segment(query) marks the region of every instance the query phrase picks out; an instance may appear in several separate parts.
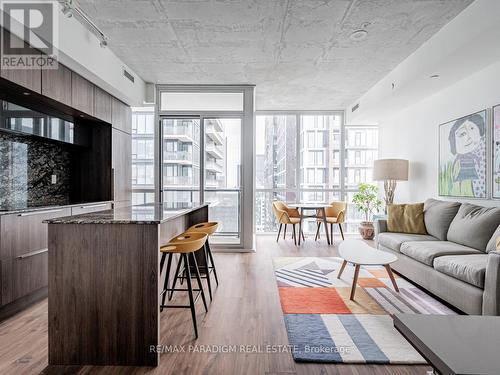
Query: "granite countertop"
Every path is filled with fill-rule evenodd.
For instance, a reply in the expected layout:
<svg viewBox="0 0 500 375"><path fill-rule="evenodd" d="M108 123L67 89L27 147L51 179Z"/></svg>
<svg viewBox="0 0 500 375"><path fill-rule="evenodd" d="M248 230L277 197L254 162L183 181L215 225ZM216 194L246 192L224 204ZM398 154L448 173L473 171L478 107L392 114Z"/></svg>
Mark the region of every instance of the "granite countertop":
<svg viewBox="0 0 500 375"><path fill-rule="evenodd" d="M100 201L96 202L84 202L61 205L36 206L20 208L10 208L4 210L0 209L0 216L5 215L24 213L29 212L57 210L57 209L82 206L90 206L99 204L103 204L112 203L112 201Z"/></svg>
<svg viewBox="0 0 500 375"><path fill-rule="evenodd" d="M102 211L84 214L45 220L44 223L53 224L158 224L178 217L200 208L209 205L205 203L190 203L180 202L178 203L153 203L123 207Z"/></svg>

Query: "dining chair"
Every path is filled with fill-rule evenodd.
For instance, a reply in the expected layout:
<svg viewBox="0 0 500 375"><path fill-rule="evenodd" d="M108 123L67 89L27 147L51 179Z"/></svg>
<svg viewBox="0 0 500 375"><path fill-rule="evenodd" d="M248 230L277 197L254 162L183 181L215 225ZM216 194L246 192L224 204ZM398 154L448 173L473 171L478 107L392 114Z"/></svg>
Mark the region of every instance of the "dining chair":
<svg viewBox="0 0 500 375"><path fill-rule="evenodd" d="M286 237L286 229L288 224L292 225L292 237L294 240L295 245L297 245L296 233L295 226L300 223L300 214L298 210L293 208L288 207L286 204L280 201L273 201L272 206L273 212L276 218L279 225L278 235L276 241L278 242L283 224L284 226L283 239L287 238ZM303 233L298 234L303 236Z"/></svg>
<svg viewBox="0 0 500 375"><path fill-rule="evenodd" d="M345 221L347 207L347 203L342 201L335 201L330 203L330 206L325 207L326 220L327 224L330 224L330 229L331 243L333 243L333 225L338 224L342 240L344 240L344 236L343 232L342 225ZM317 217L317 228L316 232L315 241L320 237L320 232L321 224L323 223L322 212L318 210Z"/></svg>

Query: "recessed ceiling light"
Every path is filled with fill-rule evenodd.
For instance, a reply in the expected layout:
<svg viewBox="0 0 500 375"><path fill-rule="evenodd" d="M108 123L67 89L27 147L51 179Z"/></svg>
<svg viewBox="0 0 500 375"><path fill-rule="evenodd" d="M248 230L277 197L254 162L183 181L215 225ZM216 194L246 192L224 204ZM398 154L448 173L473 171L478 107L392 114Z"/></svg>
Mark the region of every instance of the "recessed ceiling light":
<svg viewBox="0 0 500 375"><path fill-rule="evenodd" d="M368 33L366 30L362 29L359 29L354 31L350 34L349 38L354 41L361 41L367 38Z"/></svg>
<svg viewBox="0 0 500 375"><path fill-rule="evenodd" d="M433 74L435 75L431 75L430 78L437 78L440 76L437 74Z"/></svg>
<svg viewBox="0 0 500 375"><path fill-rule="evenodd" d="M82 118L85 117L83 114L78 115Z"/></svg>
<svg viewBox="0 0 500 375"><path fill-rule="evenodd" d="M27 96L32 95L28 92L23 92L23 95Z"/></svg>

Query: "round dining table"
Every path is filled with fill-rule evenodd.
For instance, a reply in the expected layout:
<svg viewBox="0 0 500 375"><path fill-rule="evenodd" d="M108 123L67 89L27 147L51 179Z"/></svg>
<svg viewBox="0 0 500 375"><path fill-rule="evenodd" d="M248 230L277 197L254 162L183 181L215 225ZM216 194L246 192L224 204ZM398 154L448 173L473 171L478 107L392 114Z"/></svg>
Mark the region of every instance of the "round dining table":
<svg viewBox="0 0 500 375"><path fill-rule="evenodd" d="M324 224L325 232L328 245L331 245L330 240L326 218L326 210L325 208L331 205L327 203L287 203L288 206L298 209L300 214L298 243L300 246L301 240L302 226L302 222L304 218L319 218L318 211L321 211L322 215L322 219ZM315 211L314 215L307 214L308 211Z"/></svg>

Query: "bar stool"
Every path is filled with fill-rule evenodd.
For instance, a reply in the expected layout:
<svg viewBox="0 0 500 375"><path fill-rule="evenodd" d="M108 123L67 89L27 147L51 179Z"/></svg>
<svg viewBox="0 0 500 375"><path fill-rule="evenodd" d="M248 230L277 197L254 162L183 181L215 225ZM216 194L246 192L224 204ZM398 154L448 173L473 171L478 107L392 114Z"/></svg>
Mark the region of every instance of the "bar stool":
<svg viewBox="0 0 500 375"><path fill-rule="evenodd" d="M160 272L162 272L166 256L168 256L165 279L164 284L164 288L160 295L162 295L162 302L160 306L160 312L165 308L190 308L192 316L195 333L195 337L198 338L198 332L196 319L195 304L201 294L206 313L208 310L207 305L198 267L194 253L203 247L207 240L207 234L203 233L196 233L184 233L172 239L167 245L160 248L162 254L162 258L160 264ZM178 263L178 267L182 262L187 276L187 289L176 289L174 284L172 288L168 288L168 283L173 255L178 253L180 256ZM189 296L190 305L165 305L165 298L168 292L172 293L175 291L187 291ZM191 281L191 269L193 269L198 283L198 289L193 289ZM198 292L194 298L193 292ZM192 266L190 262L190 257L192 260Z"/></svg>
<svg viewBox="0 0 500 375"><path fill-rule="evenodd" d="M208 238L205 244L204 248L205 262L205 266L200 267L205 273L200 277L207 279L207 284L209 291L210 300L212 300L212 293L210 273L213 271L216 283L218 287L218 279L215 265L209 243ZM203 222L194 225L187 229L185 233L204 233L210 236L215 233L218 227L218 222ZM184 278L185 270L179 273L180 268L178 264L173 284L174 288L178 277L180 280L181 285ZM172 292L168 298L171 299L172 297Z"/></svg>

